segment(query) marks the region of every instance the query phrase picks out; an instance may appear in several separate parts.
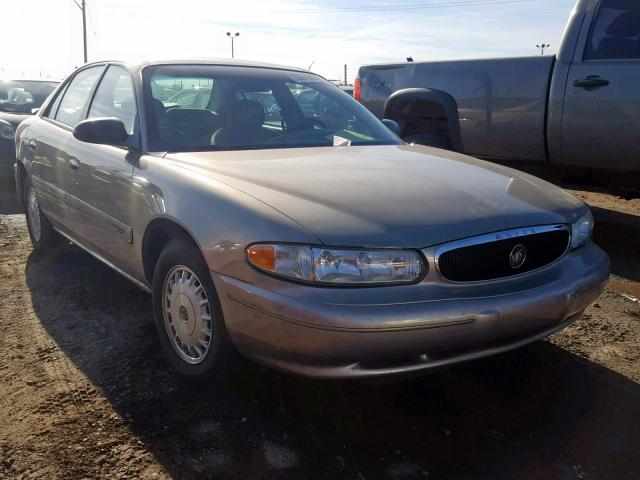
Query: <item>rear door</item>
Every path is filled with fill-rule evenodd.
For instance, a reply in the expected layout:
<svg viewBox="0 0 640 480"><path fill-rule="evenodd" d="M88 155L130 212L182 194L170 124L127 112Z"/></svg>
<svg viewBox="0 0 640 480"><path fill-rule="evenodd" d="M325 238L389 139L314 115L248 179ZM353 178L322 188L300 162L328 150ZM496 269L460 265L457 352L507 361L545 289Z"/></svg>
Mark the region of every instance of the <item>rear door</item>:
<svg viewBox="0 0 640 480"><path fill-rule="evenodd" d="M117 266L126 267L127 259L131 259L132 237L131 217L133 216L131 195L134 154L124 147L90 144L71 138L66 149L75 160L77 167L73 172L74 183L67 199L74 212L74 231L78 232L84 244ZM121 120L130 134L137 135L137 110L133 86L129 70L119 65L110 65L100 81L87 111L87 118L114 117Z"/></svg>
<svg viewBox="0 0 640 480"><path fill-rule="evenodd" d="M640 0L602 0L588 17L592 19L591 28L585 28L580 37L575 57L568 76L562 122L562 164L618 170L640 170Z"/></svg>
<svg viewBox="0 0 640 480"><path fill-rule="evenodd" d="M38 193L40 206L47 216L56 223L69 227L69 218L66 206L66 194L71 189L73 180L69 163L71 159L66 150L72 135L72 129L82 118L91 93L105 66L93 66L77 72L47 108L42 118L32 124L27 133L28 138L27 145L32 161L30 167L33 182Z"/></svg>

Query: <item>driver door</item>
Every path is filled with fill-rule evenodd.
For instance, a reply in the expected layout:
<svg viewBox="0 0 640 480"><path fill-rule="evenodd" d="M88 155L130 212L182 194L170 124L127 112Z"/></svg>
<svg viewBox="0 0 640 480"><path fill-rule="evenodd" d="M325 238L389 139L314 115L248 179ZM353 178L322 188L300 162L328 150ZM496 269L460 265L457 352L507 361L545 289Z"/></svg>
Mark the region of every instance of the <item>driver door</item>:
<svg viewBox="0 0 640 480"><path fill-rule="evenodd" d="M562 164L627 171L640 169L640 83L640 2L636 0L603 0L596 11L591 29L586 31L574 62L570 68L566 89L562 123Z"/></svg>

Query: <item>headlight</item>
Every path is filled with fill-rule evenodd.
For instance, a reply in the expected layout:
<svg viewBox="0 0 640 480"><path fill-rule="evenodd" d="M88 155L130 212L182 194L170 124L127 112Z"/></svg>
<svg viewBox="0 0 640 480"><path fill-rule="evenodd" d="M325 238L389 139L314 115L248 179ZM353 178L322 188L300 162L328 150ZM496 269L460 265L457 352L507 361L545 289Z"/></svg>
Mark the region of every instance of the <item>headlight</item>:
<svg viewBox="0 0 640 480"><path fill-rule="evenodd" d="M0 126L0 137L6 139L14 140L15 135L15 131L12 125L8 123L3 122Z"/></svg>
<svg viewBox="0 0 640 480"><path fill-rule="evenodd" d="M586 214L581 217L578 221L572 224L571 233L571 248L574 249L584 244L591 236L593 230L594 222L593 215L589 209Z"/></svg>
<svg viewBox="0 0 640 480"><path fill-rule="evenodd" d="M367 285L417 282L423 275L423 262L419 253L411 250L382 250L339 249L285 244L255 244L247 247L247 258L250 264L263 271L291 279L322 284Z"/></svg>

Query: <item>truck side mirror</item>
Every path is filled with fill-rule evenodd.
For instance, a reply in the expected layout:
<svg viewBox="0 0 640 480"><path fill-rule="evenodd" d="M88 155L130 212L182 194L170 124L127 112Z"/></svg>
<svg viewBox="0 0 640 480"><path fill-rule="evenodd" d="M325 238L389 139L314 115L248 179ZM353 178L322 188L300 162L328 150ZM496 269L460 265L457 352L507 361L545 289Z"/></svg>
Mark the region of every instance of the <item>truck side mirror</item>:
<svg viewBox="0 0 640 480"><path fill-rule="evenodd" d="M389 119L384 118L386 119L382 119L382 123L390 130L395 134L399 136L400 134L400 126L396 121Z"/></svg>

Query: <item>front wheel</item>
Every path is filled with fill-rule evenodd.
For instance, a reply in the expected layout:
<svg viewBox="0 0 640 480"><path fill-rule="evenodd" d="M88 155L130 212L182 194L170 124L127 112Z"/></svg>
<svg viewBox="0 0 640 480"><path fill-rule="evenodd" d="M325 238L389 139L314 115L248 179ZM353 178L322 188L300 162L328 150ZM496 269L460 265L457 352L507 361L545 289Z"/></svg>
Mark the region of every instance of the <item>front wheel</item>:
<svg viewBox="0 0 640 480"><path fill-rule="evenodd" d="M198 248L187 238L178 238L171 241L162 252L155 269L153 281L153 303L155 324L163 347L173 368L185 377L200 378L225 371L232 358L233 348L229 342L218 297L207 266Z"/></svg>
<svg viewBox="0 0 640 480"><path fill-rule="evenodd" d="M29 234L34 250L39 251L45 251L50 250L57 246L60 242L60 238L47 218L41 211L35 189L30 179L27 179L24 186L24 195L23 199L24 203L26 220Z"/></svg>

